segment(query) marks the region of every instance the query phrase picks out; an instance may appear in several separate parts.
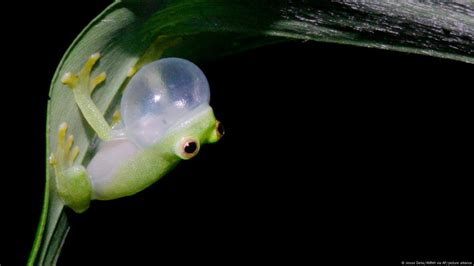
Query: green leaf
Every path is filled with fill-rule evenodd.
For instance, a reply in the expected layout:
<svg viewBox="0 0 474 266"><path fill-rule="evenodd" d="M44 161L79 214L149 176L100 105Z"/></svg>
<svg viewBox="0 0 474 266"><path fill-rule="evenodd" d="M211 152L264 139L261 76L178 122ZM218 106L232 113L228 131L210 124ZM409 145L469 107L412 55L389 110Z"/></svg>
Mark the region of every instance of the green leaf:
<svg viewBox="0 0 474 266"><path fill-rule="evenodd" d="M127 74L132 67L142 65L161 56L175 56L187 58L194 61L206 60L273 43L291 40L310 40L346 44L427 55L470 63L474 63L474 3L470 1L391 1L387 0L371 1L271 1L163 0L148 1L126 0L113 3L87 26L68 49L58 67L51 84L47 129L47 155L56 145L56 132L59 124L65 121L69 123L69 132L75 136L75 142L81 149L78 161L86 164L91 156L90 145L95 139L94 134L82 118L73 100L73 94L59 81L63 74L70 71L76 73L91 54L99 51L103 56L95 70L96 74L107 71L107 82L93 94L93 98L99 108L110 118L120 100L120 91L127 83ZM66 208L56 194L51 168L47 168L45 200L38 230L29 261L30 265L47 265L55 263L68 230Z"/></svg>

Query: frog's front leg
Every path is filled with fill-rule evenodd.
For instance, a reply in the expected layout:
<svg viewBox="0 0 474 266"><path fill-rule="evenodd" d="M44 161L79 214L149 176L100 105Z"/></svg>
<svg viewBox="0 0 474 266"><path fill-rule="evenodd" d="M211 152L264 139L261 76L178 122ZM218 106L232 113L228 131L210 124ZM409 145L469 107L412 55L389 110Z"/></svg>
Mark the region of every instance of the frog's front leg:
<svg viewBox="0 0 474 266"><path fill-rule="evenodd" d="M100 57L100 53L96 53L90 56L78 74L74 74L68 71L61 79L62 83L70 87L73 92L76 104L77 104L84 117L97 134L102 140L109 140L110 138L111 129L109 125L106 121L103 115L92 100L91 95L95 88L106 79L106 74L104 72L93 78L91 78L91 72L93 67Z"/></svg>
<svg viewBox="0 0 474 266"><path fill-rule="evenodd" d="M59 128L58 133L58 137L56 151L52 153L49 159L50 164L53 166L55 173L55 180L57 192L67 206L71 207L75 212L80 213L88 209L92 195L92 185L85 168L81 165L74 165L74 162L79 152L79 147L77 146L72 147L74 142L72 134L66 138L67 127L67 123L62 123Z"/></svg>

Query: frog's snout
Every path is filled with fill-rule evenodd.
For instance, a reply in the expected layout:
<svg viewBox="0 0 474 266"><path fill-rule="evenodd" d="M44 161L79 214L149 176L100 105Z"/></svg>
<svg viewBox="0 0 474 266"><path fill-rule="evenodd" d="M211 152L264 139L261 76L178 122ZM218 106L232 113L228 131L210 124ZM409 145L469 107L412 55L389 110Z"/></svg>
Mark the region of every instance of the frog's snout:
<svg viewBox="0 0 474 266"><path fill-rule="evenodd" d="M216 134L219 138L219 139L223 137L225 133L225 130L223 124L219 121L217 119L216 126Z"/></svg>

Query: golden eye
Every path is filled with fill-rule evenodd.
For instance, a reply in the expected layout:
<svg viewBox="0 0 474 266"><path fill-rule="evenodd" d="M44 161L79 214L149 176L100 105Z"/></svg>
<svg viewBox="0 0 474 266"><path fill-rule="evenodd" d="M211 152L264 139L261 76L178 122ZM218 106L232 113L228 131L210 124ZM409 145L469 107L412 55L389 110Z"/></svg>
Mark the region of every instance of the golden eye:
<svg viewBox="0 0 474 266"><path fill-rule="evenodd" d="M183 159L189 159L195 156L199 151L199 142L195 140L191 139L186 139L188 140L182 141L179 150L180 148L178 155Z"/></svg>
<svg viewBox="0 0 474 266"><path fill-rule="evenodd" d="M217 137L218 136L220 138L225 134L225 130L223 124L219 121L217 121L216 126Z"/></svg>

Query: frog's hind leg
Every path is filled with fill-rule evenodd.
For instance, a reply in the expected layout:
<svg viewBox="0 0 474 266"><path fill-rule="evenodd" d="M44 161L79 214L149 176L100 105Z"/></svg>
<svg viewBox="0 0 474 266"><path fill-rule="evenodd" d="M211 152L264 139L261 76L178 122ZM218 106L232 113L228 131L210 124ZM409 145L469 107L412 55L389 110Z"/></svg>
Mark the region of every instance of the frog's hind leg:
<svg viewBox="0 0 474 266"><path fill-rule="evenodd" d="M91 76L91 72L94 66L101 56L98 52L90 56L78 74L74 74L68 71L61 79L62 83L71 88L74 94L75 102L76 102L84 117L97 134L102 140L108 140L110 137L110 133L111 129L101 112L92 100L91 95L96 87L106 79L105 71L93 78Z"/></svg>
<svg viewBox="0 0 474 266"><path fill-rule="evenodd" d="M80 213L86 210L89 206L92 194L92 187L91 182L85 168L80 165L73 165L76 158L79 152L79 146L73 146L74 139L72 135L66 137L67 127L67 123L62 123L59 128L58 133L58 137L56 151L52 153L49 159L49 163L53 166L55 174L55 180L57 192L63 200L66 205L72 208L75 212Z"/></svg>

